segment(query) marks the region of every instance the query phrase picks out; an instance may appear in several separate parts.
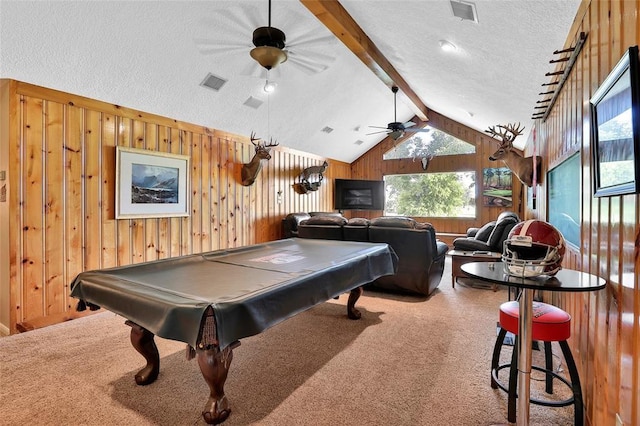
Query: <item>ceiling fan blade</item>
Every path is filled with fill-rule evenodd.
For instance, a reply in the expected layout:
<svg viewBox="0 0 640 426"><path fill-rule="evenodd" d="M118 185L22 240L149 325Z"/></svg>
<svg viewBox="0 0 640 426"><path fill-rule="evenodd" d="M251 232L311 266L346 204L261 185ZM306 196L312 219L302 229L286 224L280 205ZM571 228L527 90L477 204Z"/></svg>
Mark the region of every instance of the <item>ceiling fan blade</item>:
<svg viewBox="0 0 640 426"><path fill-rule="evenodd" d="M426 128L418 128L414 129L408 128L410 129L405 129L405 131L410 132L415 132L413 133L420 132L428 132L432 129Z"/></svg>
<svg viewBox="0 0 640 426"><path fill-rule="evenodd" d="M245 44L237 43L222 43L219 41L214 41L210 39L194 39L196 46L200 53L205 55L212 54L221 54L236 53L244 51L249 52L251 47Z"/></svg>
<svg viewBox="0 0 640 426"><path fill-rule="evenodd" d="M294 49L287 47L285 50L291 57L304 58L305 60L314 61L319 63L328 64L333 62L336 58L335 56L322 53L314 51L307 49L294 48Z"/></svg>
<svg viewBox="0 0 640 426"><path fill-rule="evenodd" d="M306 33L297 37L293 36L287 44L287 47L293 48L294 47L300 47L307 48L311 46L330 46L336 44L337 38L333 35L316 36L310 33Z"/></svg>
<svg viewBox="0 0 640 426"><path fill-rule="evenodd" d="M266 78L266 74L266 70L260 66L256 61L250 60L243 68L240 72L241 75L253 77L258 78ZM265 71L263 75L262 71Z"/></svg>
<svg viewBox="0 0 640 426"><path fill-rule="evenodd" d="M369 126L367 127L374 128L385 129L389 130L389 129L388 125L387 127L377 126Z"/></svg>
<svg viewBox="0 0 640 426"><path fill-rule="evenodd" d="M289 56L287 62L291 63L307 74L315 74L326 70L329 66L319 63L292 55L293 56Z"/></svg>
<svg viewBox="0 0 640 426"><path fill-rule="evenodd" d="M390 133L386 130L381 130L383 131L378 131L365 134L366 136L378 134L385 133L389 134Z"/></svg>
<svg viewBox="0 0 640 426"><path fill-rule="evenodd" d="M402 126L406 129L408 128L416 125L416 123L412 121L409 121L402 124Z"/></svg>
<svg viewBox="0 0 640 426"><path fill-rule="evenodd" d="M268 21L267 22L266 16L263 23L257 15L255 6L248 7L240 5L236 5L235 7L227 7L215 10L215 21L211 28L221 27L227 35L231 29L231 31L236 31L239 29L248 36L248 40L251 40L251 35L254 29L260 26L266 25Z"/></svg>

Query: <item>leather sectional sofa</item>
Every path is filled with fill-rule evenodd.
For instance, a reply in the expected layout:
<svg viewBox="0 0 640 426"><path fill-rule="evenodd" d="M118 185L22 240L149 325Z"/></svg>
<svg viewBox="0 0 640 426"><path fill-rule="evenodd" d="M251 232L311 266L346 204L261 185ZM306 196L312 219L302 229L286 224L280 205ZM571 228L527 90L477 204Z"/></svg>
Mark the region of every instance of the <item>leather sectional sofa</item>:
<svg viewBox="0 0 640 426"><path fill-rule="evenodd" d="M436 239L435 229L429 223L420 223L410 218L402 217L385 216L372 219L354 218L348 220L338 213L325 214L321 213L292 213L283 219L283 234L284 238L293 237L372 242L384 242L390 245L399 257L398 270L395 275L382 277L367 286L369 288L400 293L407 293L428 296L437 288L442 278L446 254L448 247L445 243Z"/></svg>

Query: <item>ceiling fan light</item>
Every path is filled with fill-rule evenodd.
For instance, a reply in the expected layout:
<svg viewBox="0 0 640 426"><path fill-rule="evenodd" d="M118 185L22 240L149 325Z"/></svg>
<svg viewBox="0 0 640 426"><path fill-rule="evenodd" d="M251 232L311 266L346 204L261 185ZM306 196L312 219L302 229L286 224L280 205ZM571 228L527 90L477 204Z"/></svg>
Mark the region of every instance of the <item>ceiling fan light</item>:
<svg viewBox="0 0 640 426"><path fill-rule="evenodd" d="M272 81L266 80L266 82L263 88L264 92L267 93L271 93L275 91L277 85L278 84Z"/></svg>
<svg viewBox="0 0 640 426"><path fill-rule="evenodd" d="M250 51L251 57L259 63L263 67L268 70L269 70L286 61L287 59L287 54L282 50L278 48L269 46L259 46L261 47L256 47Z"/></svg>
<svg viewBox="0 0 640 426"><path fill-rule="evenodd" d="M404 135L404 131L402 130L393 130L393 131L389 133L389 134L393 140L397 140Z"/></svg>

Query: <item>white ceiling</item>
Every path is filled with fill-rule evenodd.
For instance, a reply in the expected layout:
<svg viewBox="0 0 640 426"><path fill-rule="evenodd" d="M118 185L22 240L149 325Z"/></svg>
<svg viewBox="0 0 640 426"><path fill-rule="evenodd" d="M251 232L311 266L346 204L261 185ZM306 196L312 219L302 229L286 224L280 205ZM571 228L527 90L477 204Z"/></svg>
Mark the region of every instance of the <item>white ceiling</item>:
<svg viewBox="0 0 640 426"><path fill-rule="evenodd" d="M264 79L257 76L261 70L250 57L252 29L268 24L268 0L206 1L0 1L0 77L14 79L246 136L255 131L259 137L276 139L283 146L351 163L381 140L386 134L369 135L372 125L385 127L394 117L392 92L338 39L297 49L297 41L332 36L331 32L297 0L273 0L271 25L285 31L291 57L313 58L328 67L324 71L307 74L291 60L280 65L270 76L279 83L276 92L268 96L263 91ZM541 84L550 81L544 74L555 69L553 51L562 48L578 7L580 0L475 0L479 23L454 18L449 0L341 0L342 5L368 35L427 107L477 130L500 123L522 122L527 128L517 142L526 143L536 100L540 100ZM217 92L199 85L210 72L229 81ZM398 122L413 118L413 109L398 96ZM459 46L455 53L444 53L438 46L442 38ZM250 96L264 102L258 109L242 105ZM321 132L325 125L334 129L331 133Z"/></svg>

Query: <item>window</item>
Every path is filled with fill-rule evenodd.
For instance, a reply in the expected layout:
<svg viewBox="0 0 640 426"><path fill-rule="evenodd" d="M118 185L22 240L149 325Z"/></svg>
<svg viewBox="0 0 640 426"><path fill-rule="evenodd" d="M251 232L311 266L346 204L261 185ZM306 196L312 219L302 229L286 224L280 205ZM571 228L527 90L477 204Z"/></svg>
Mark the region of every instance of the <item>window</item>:
<svg viewBox="0 0 640 426"><path fill-rule="evenodd" d="M463 172L433 173L390 175L384 176L385 186L385 215L402 215L418 217L475 217L476 213L475 201L476 187L476 181L475 172L471 171Z"/></svg>
<svg viewBox="0 0 640 426"><path fill-rule="evenodd" d="M475 146L454 137L446 133L426 125L427 132L416 133L413 137L409 138L387 152L383 156L383 160L409 158L419 158L431 156L466 154L470 154L475 153Z"/></svg>

